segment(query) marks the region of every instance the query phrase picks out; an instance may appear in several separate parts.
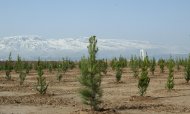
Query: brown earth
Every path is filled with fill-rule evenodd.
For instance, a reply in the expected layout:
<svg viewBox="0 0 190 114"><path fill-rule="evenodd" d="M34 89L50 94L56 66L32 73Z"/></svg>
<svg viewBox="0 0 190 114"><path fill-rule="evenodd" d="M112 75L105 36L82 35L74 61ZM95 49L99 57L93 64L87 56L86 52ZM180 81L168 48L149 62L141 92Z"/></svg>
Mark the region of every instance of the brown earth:
<svg viewBox="0 0 190 114"><path fill-rule="evenodd" d="M185 83L183 70L175 71L175 86L173 90L169 91L165 89L168 72L160 73L159 68L157 68L154 77L149 72L149 77L151 78L149 86L145 97L140 97L138 93L137 82L138 84L138 79L134 78L132 73L129 68L125 68L123 73L122 80L119 84L115 82L115 76L113 71L109 67L107 75L103 76L102 87L104 92L102 98L103 102L100 107L101 107L101 112L94 112L94 114L190 114L190 84ZM80 96L78 92L80 85L76 78L80 75L80 71L77 67L76 69L70 70L65 74L61 82L56 81L56 72L51 73L45 72L49 86L46 95L39 95L35 88L37 75L35 71L32 71L27 77L25 81L23 86L19 86L19 81L18 74L12 72L13 80L7 81L4 77L6 72L0 71L0 114L91 114L89 106L83 105L81 101Z"/></svg>

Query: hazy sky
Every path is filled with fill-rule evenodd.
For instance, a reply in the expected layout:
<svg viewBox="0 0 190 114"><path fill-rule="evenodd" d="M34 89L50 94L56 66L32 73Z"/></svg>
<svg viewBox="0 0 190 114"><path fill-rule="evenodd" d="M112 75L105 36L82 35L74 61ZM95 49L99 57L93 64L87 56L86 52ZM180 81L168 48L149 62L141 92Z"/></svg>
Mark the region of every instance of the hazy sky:
<svg viewBox="0 0 190 114"><path fill-rule="evenodd" d="M37 35L41 36L45 38L71 38L84 37L92 35L95 35L100 38L120 38L132 40L139 40L163 43L168 43L181 45L185 44L186 45L190 44L190 0L0 0L0 37L3 37L19 35Z"/></svg>

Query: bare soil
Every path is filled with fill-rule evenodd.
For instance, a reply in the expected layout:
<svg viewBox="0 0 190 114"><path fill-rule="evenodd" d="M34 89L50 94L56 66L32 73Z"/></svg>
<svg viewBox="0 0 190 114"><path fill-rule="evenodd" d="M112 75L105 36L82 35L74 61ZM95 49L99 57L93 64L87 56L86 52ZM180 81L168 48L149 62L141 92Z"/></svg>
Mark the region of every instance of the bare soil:
<svg viewBox="0 0 190 114"><path fill-rule="evenodd" d="M89 106L84 105L81 101L80 96L78 92L80 85L76 78L81 74L78 68L67 71L60 83L56 79L56 72L49 73L47 70L44 75L45 76L49 85L46 95L41 95L37 92L35 88L37 80L36 79L37 74L34 70L28 75L24 83L24 85L20 86L18 74L12 72L12 81L7 81L4 77L6 72L0 71L0 114L92 114L90 113L99 114L190 114L190 85L185 82L183 69L179 71L175 70L175 86L173 90L169 91L165 89L168 72L167 70L165 73L160 73L159 68L157 68L154 76L149 73L149 77L151 78L149 87L145 96L143 97L139 96L137 84L138 84L138 79L133 77L133 74L129 68L125 68L123 74L121 83L116 83L115 78L115 74L109 67L107 75L103 75L102 87L104 92L103 93L101 108L101 112L91 112Z"/></svg>

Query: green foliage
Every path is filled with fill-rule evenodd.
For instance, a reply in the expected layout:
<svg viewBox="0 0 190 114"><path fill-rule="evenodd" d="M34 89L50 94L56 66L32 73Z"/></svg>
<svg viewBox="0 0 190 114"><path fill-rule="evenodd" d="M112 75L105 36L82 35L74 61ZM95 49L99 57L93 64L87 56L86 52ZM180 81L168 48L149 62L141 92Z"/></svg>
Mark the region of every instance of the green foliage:
<svg viewBox="0 0 190 114"><path fill-rule="evenodd" d="M17 59L14 69L16 73L20 73L22 68L20 67L22 67L22 63L21 58L18 54Z"/></svg>
<svg viewBox="0 0 190 114"><path fill-rule="evenodd" d="M68 60L69 67L68 65L69 69L73 70L71 69L75 68L75 62L70 60Z"/></svg>
<svg viewBox="0 0 190 114"><path fill-rule="evenodd" d="M62 70L61 65L58 66L57 76L57 80L60 82L63 76L61 72Z"/></svg>
<svg viewBox="0 0 190 114"><path fill-rule="evenodd" d="M134 57L132 56L130 60L130 66L133 73L133 75L135 78L138 77L139 73L139 68L140 64L139 66L140 63L136 56Z"/></svg>
<svg viewBox="0 0 190 114"><path fill-rule="evenodd" d="M121 79L122 75L122 69L118 66L116 69L116 80L118 83Z"/></svg>
<svg viewBox="0 0 190 114"><path fill-rule="evenodd" d="M44 95L45 94L48 87L48 84L46 84L46 79L47 78L43 77L44 71L43 73L42 66L40 64L40 60L37 62L39 62L38 71L37 84L36 89L40 94Z"/></svg>
<svg viewBox="0 0 190 114"><path fill-rule="evenodd" d="M66 61L63 57L62 68L63 72L65 73L69 68L69 63L67 59Z"/></svg>
<svg viewBox="0 0 190 114"><path fill-rule="evenodd" d="M11 72L13 68L13 67L12 63L13 65L11 54L11 53L10 51L9 57L5 64L5 68L6 76L5 78L8 80L11 80Z"/></svg>
<svg viewBox="0 0 190 114"><path fill-rule="evenodd" d="M120 55L119 59L115 58L112 59L110 63L110 65L113 71L114 69L115 71L116 67L118 67L118 64L120 68L124 68L127 67L127 63L128 63L127 59L121 56Z"/></svg>
<svg viewBox="0 0 190 114"><path fill-rule="evenodd" d="M120 67L123 68L127 67L127 63L128 63L127 59L121 56L120 55L118 62L120 62L116 64L119 64Z"/></svg>
<svg viewBox="0 0 190 114"><path fill-rule="evenodd" d="M147 55L142 63L141 69L142 73L141 71L141 76L139 78L138 85L140 96L144 96L144 94L145 94L147 89L149 85L150 79L148 76L148 63L149 65L148 60L149 62L148 57Z"/></svg>
<svg viewBox="0 0 190 114"><path fill-rule="evenodd" d="M53 68L51 62L48 66L49 72L52 73Z"/></svg>
<svg viewBox="0 0 190 114"><path fill-rule="evenodd" d="M170 58L167 63L167 66L169 70L169 74L167 79L166 88L169 90L173 89L174 85L174 69L173 69L175 65L175 64L174 60L170 57Z"/></svg>
<svg viewBox="0 0 190 114"><path fill-rule="evenodd" d="M160 68L161 73L164 73L165 61L165 60L161 58L161 59L158 60L158 64Z"/></svg>
<svg viewBox="0 0 190 114"><path fill-rule="evenodd" d="M150 71L152 74L153 76L154 74L156 65L156 61L154 57L151 61L150 59Z"/></svg>
<svg viewBox="0 0 190 114"><path fill-rule="evenodd" d="M22 71L19 73L20 83L20 85L24 85L23 84L26 78L26 73Z"/></svg>
<svg viewBox="0 0 190 114"><path fill-rule="evenodd" d="M115 70L117 59L118 58L113 58L110 63L110 65L113 71L114 70Z"/></svg>
<svg viewBox="0 0 190 114"><path fill-rule="evenodd" d="M180 59L178 57L175 62L176 63L176 67L178 71L181 69L180 64Z"/></svg>
<svg viewBox="0 0 190 114"><path fill-rule="evenodd" d="M187 83L189 82L190 78L190 55L189 57L186 64L185 71L185 79Z"/></svg>
<svg viewBox="0 0 190 114"><path fill-rule="evenodd" d="M30 74L29 73L32 69L33 68L32 63L25 62L25 66L24 64L25 67L24 67L26 70L26 74Z"/></svg>
<svg viewBox="0 0 190 114"><path fill-rule="evenodd" d="M40 65L41 69L44 69L44 67L43 63L40 59L39 57L37 62L35 62L34 67L35 70L38 71L38 68Z"/></svg>
<svg viewBox="0 0 190 114"><path fill-rule="evenodd" d="M113 71L114 69L116 73L115 77L116 75L116 80L118 83L121 79L122 75L122 69L126 67L127 67L127 63L128 63L127 59L121 56L120 55L119 59L116 58L112 59L111 64L110 62L110 67L111 65Z"/></svg>
<svg viewBox="0 0 190 114"><path fill-rule="evenodd" d="M82 88L80 90L80 94L83 100L83 103L89 105L90 105L92 110L98 110L99 108L98 106L101 102L102 93L101 84L101 79L100 70L99 70L96 58L96 55L98 51L98 49L96 45L97 43L96 37L94 36L93 36L89 38L89 44L88 48L89 56L87 60L85 57L82 58L80 62L80 66L81 76L79 77L79 81L82 86Z"/></svg>
<svg viewBox="0 0 190 114"><path fill-rule="evenodd" d="M24 70L26 64L23 63L20 56L19 57L18 55L17 60L15 67L15 70L18 74L19 72L20 85L24 85L23 84L26 78L26 72Z"/></svg>
<svg viewBox="0 0 190 114"><path fill-rule="evenodd" d="M107 70L108 66L107 60L101 59L103 60L97 60L97 65L99 72L104 74L105 76L107 74ZM100 75L101 75L101 74L100 73Z"/></svg>

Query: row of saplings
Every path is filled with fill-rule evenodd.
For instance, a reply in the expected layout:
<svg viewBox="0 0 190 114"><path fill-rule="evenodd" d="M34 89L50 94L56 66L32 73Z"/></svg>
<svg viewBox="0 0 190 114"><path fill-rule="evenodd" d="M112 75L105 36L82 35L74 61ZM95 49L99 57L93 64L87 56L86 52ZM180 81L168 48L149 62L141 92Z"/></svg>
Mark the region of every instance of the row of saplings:
<svg viewBox="0 0 190 114"><path fill-rule="evenodd" d="M178 71L180 70L181 66L184 66L185 70L185 78L187 82L188 83L190 79L190 57L185 59L178 59L174 60L171 56L170 59L166 60L162 59L159 59L157 63L153 57L153 59L149 59L147 55L143 60L138 58L134 56L133 58L132 56L129 62L125 58L121 57L117 60L116 58L112 59L110 65L115 72L116 81L118 82L121 80L123 69L124 68L128 66L130 67L134 74L134 77L138 78L138 84L139 92L141 96L144 96L149 85L150 79L148 76L149 71L154 75L156 65L158 64L160 68L162 73L164 72L164 68L166 65L169 71L169 72L166 84L166 89L171 90L174 86L174 67L176 66ZM104 67L102 68L99 67L99 60L96 59L96 55L98 51L97 44L96 36L93 36L89 38L89 42L88 49L89 54L88 58L84 57L83 56L80 62L81 77L80 75L79 80L79 81L82 86L80 90L81 97L84 103L85 104L90 105L92 111L93 110L97 111L101 108L98 107L101 102L102 92L101 84L102 80L102 71L104 71L106 66L102 66Z"/></svg>
<svg viewBox="0 0 190 114"><path fill-rule="evenodd" d="M112 59L110 64L112 68L116 73L116 81L118 82L121 80L123 69L124 68L128 66L131 68L134 77L139 79L139 89L141 89L141 86L140 86L142 83L146 85L145 87L148 86L149 80L150 80L148 76L148 69L154 76L155 68L156 70L156 65L158 64L160 68L160 72L163 73L164 73L165 66L167 66L169 73L167 82L166 86L169 90L173 88L174 86L174 71L175 65L178 71L180 70L183 65L185 72L185 73L184 77L187 83L189 82L190 78L190 55L188 59L178 59L174 60L171 56L168 60L160 59L156 62L155 58L151 59L149 59L147 55L144 59L145 60L140 59L135 56L134 57L132 56L129 62L129 64L126 58L121 57L118 59L116 58ZM142 96L146 92L140 92ZM140 70L141 72L140 76L139 77Z"/></svg>
<svg viewBox="0 0 190 114"><path fill-rule="evenodd" d="M10 53L7 61L4 62L0 64L0 70L5 70L6 75L5 76L6 79L8 80L12 80L11 72L14 70L15 72L19 74L20 85L24 85L23 84L26 78L27 74L29 74L32 69L36 70L37 72L37 79L36 90L40 92L39 93L43 95L45 94L48 87L48 83L46 82L46 78L42 75L44 75L44 69L48 69L49 73L52 73L52 71L56 71L56 79L60 82L62 79L64 74L70 69L71 69L75 68L76 64L75 62L68 59L67 58L60 61L54 62L56 61L40 61L40 59L39 58L37 62L35 61L30 61L32 62L26 61L22 61L21 57L18 54L17 59L17 61L13 61ZM107 73L107 66L108 68L107 60L102 59L97 61L98 63L98 70L105 74ZM79 63L79 68L80 66L80 61Z"/></svg>
<svg viewBox="0 0 190 114"><path fill-rule="evenodd" d="M155 59L149 59L147 55L143 60L134 56L132 56L129 62L126 58L120 57L119 59L115 58L111 60L110 64L111 68L115 71L116 82L120 82L123 72L123 68L130 67L134 75L134 77L138 79L138 85L140 96L144 96L149 85L150 79L148 76L149 71L154 75L156 65L159 65L161 73L163 73L165 65L169 69L169 73L166 86L170 91L174 86L174 67L176 66L178 71L183 65L185 69L185 78L188 83L190 79L190 56L186 59L177 59L175 60L171 58L167 60L159 59L157 63ZM78 80L82 86L79 92L84 103L85 104L90 105L92 110L98 111L99 109L98 105L101 103L102 91L101 84L103 75L106 75L108 66L108 61L103 59L101 60L97 60L96 55L98 51L97 45L97 41L95 36L91 36L89 40L88 50L89 54L88 58L82 57L79 62L79 66L81 74ZM48 87L45 77L42 75L44 74L43 69L49 69L49 72L52 72L52 70L57 70L56 76L59 81L62 79L63 75L67 70L75 67L75 63L69 60L65 59L61 62L46 62L38 60L38 62L34 64L21 61L21 59L18 55L17 62L13 65L11 58L11 52L9 58L4 65L0 66L0 69L4 69L6 72L6 79L9 80L11 79L11 71L14 69L19 75L20 81L20 85L22 85L27 75L31 69L36 69L38 74L37 77L37 83L36 90L40 92L40 94L45 94Z"/></svg>
<svg viewBox="0 0 190 114"><path fill-rule="evenodd" d="M48 68L48 69L51 74L53 70L55 70L57 71L56 76L57 80L60 82L63 76L69 69L73 69L75 67L75 63L74 62L67 59L63 59L63 61L59 62L41 61L40 62L40 58L37 62L32 62L22 61L20 56L17 57L17 61L16 62L12 61L11 53L10 52L8 60L1 64L0 66L1 70L5 70L6 75L5 76L6 79L8 80L12 80L11 72L14 70L15 70L15 72L19 74L20 85L23 85L24 82L28 73L33 69L35 69L37 72L37 79L36 90L40 92L39 93L43 95L45 94L48 87L48 84L46 82L46 78L43 76L44 72L43 70Z"/></svg>

